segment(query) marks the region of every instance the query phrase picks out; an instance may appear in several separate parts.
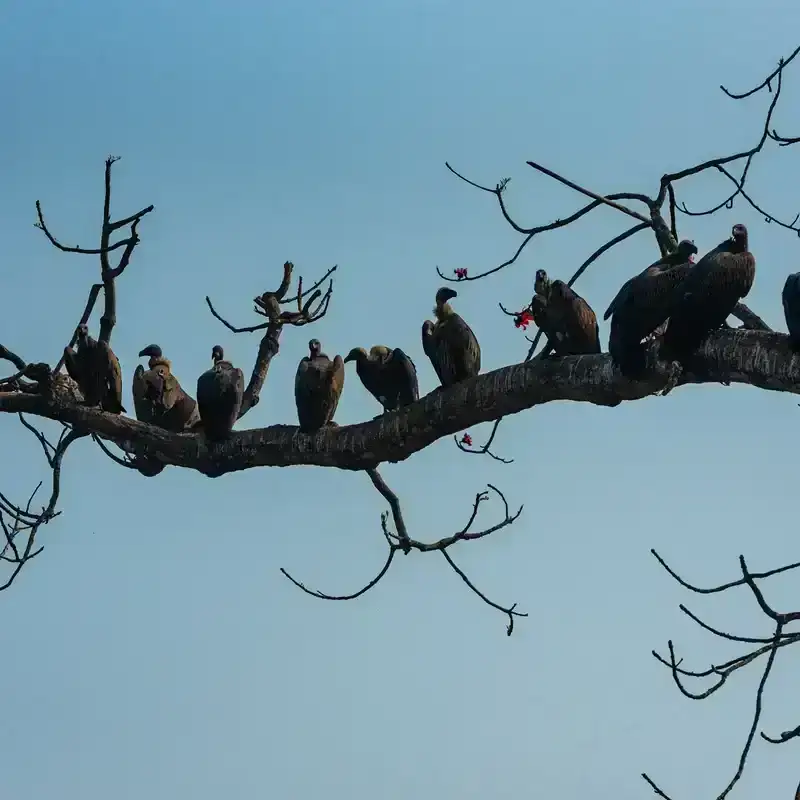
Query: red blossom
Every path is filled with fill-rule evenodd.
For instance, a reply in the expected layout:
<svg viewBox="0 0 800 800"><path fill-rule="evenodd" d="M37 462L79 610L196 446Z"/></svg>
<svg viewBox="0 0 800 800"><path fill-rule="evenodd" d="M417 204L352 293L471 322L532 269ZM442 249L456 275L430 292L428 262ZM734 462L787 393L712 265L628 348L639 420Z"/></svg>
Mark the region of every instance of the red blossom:
<svg viewBox="0 0 800 800"><path fill-rule="evenodd" d="M533 316L529 310L525 309L514 316L514 323L516 328L521 328L525 331L529 324L534 321Z"/></svg>
<svg viewBox="0 0 800 800"><path fill-rule="evenodd" d="M472 441L471 436L467 433L465 433L462 438L461 441L462 444L467 446L471 446L472 445Z"/></svg>
<svg viewBox="0 0 800 800"><path fill-rule="evenodd" d="M455 268L454 272L458 280L466 279L468 273L467 268Z"/></svg>

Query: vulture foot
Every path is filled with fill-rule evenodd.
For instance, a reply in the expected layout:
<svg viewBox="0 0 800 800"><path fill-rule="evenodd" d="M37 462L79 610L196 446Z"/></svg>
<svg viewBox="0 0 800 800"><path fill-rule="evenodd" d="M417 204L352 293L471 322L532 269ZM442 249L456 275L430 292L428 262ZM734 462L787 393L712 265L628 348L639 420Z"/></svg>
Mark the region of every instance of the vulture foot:
<svg viewBox="0 0 800 800"><path fill-rule="evenodd" d="M668 378L665 386L660 393L660 396L665 397L677 386L678 381L682 374L683 370L683 366L677 360L670 363L668 370Z"/></svg>

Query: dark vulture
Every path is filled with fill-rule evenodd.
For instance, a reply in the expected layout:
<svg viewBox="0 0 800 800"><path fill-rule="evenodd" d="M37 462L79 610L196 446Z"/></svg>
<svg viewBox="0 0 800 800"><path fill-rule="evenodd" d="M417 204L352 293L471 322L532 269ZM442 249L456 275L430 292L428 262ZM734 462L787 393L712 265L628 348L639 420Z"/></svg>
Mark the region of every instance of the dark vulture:
<svg viewBox="0 0 800 800"><path fill-rule="evenodd" d="M99 406L105 411L112 413L126 412L122 402L122 378L120 364L108 343L98 341L89 336L87 324L80 324L77 330L76 351L67 346L64 350L64 362L69 376L78 384L84 397L84 406Z"/></svg>
<svg viewBox="0 0 800 800"><path fill-rule="evenodd" d="M481 350L475 334L467 323L451 307L448 300L457 296L457 291L444 287L437 290L434 311L436 323L426 320L422 327L422 342L424 351L430 360L443 388L451 386L479 374L481 363Z"/></svg>
<svg viewBox="0 0 800 800"><path fill-rule="evenodd" d="M692 240L683 239L679 243L676 250L650 265L638 275L625 282L604 314L603 319L608 320L620 303L627 297L633 282L644 275L662 271L674 266L692 262L693 256L697 254L698 248Z"/></svg>
<svg viewBox="0 0 800 800"><path fill-rule="evenodd" d="M179 432L193 427L199 420L199 412L196 401L185 392L171 370L171 362L163 356L162 348L154 343L139 352L139 358L149 356L148 369L144 369L142 365L138 365L133 375L132 390L136 415L140 421L156 425L170 431Z"/></svg>
<svg viewBox="0 0 800 800"><path fill-rule="evenodd" d="M789 334L790 343L793 350L800 351L800 273L794 273L787 277L782 293L782 300L785 318Z"/></svg>
<svg viewBox="0 0 800 800"><path fill-rule="evenodd" d="M642 340L654 333L665 323L682 290L683 285L694 265L690 261L664 269L653 265L629 281L614 302L609 341L609 350L612 360L626 377L633 379L640 378L646 366L646 346L642 344Z"/></svg>
<svg viewBox="0 0 800 800"><path fill-rule="evenodd" d="M46 396L50 402L60 405L68 405L83 404L84 398L76 381L64 372L52 373L49 364L40 362L28 364L23 372L23 376L35 382L33 386L25 390Z"/></svg>
<svg viewBox="0 0 800 800"><path fill-rule="evenodd" d="M224 360L223 348L216 344L212 349L213 366L197 379L197 404L204 434L208 440L217 441L227 438L237 420L241 406L245 387L244 375L241 369L235 367L228 361Z"/></svg>
<svg viewBox="0 0 800 800"><path fill-rule="evenodd" d="M357 373L363 385L383 406L384 411L391 411L415 402L419 397L417 373L414 363L404 351L399 348L392 349L378 345L371 348L368 354L364 348L353 348L345 358L343 363L355 361Z"/></svg>
<svg viewBox="0 0 800 800"><path fill-rule="evenodd" d="M702 344L710 332L723 326L738 302L748 294L754 282L756 266L755 258L748 248L748 233L745 225L737 224L732 227L731 237L706 254L691 268L670 312L668 325L664 335L662 352L665 358L683 362Z"/></svg>
<svg viewBox="0 0 800 800"><path fill-rule="evenodd" d="M564 282L560 280L551 281L545 270L541 269L536 272L534 289L536 293L531 303L531 313L537 326L543 331L557 356L600 353L599 328L595 313L586 301Z"/></svg>
<svg viewBox="0 0 800 800"><path fill-rule="evenodd" d="M333 420L344 385L345 375L344 361L340 355L336 355L332 361L327 355L321 352L321 343L316 339L311 339L308 345L310 355L302 358L298 365L295 381L295 398L300 430L306 433L312 433L327 425L334 424Z"/></svg>

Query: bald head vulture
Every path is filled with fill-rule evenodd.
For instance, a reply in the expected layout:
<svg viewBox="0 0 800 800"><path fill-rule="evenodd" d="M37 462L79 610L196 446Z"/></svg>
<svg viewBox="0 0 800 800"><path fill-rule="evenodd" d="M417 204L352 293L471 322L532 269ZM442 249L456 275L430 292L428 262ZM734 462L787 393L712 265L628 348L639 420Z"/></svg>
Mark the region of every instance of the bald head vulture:
<svg viewBox="0 0 800 800"><path fill-rule="evenodd" d="M452 308L448 301L457 296L457 291L445 287L439 289L436 294L434 313L437 322L426 320L422 327L422 342L424 351L429 358L440 381L442 387L446 388L479 374L481 365L481 350L475 334L467 323Z"/></svg>
<svg viewBox="0 0 800 800"><path fill-rule="evenodd" d="M692 263L686 262L665 269L652 265L629 281L614 301L609 342L609 350L612 360L626 377L633 380L641 378L646 367L646 346L641 342L664 326L690 272L695 267Z"/></svg>
<svg viewBox="0 0 800 800"><path fill-rule="evenodd" d="M663 340L662 353L664 358L684 363L703 342L712 331L723 326L738 302L748 294L754 282L756 266L755 258L748 248L748 231L743 224L735 224L732 229L731 236L705 255L692 267L669 315L669 322Z"/></svg>
<svg viewBox="0 0 800 800"><path fill-rule="evenodd" d="M197 379L197 403L205 437L211 441L221 441L229 436L238 417L241 408L245 385L244 375L241 369L235 367L224 358L223 348L216 344L212 349L213 366Z"/></svg>
<svg viewBox="0 0 800 800"><path fill-rule="evenodd" d="M139 358L149 356L148 370L137 364L132 383L132 391L137 419L174 432L179 432L190 429L200 420L197 402L187 394L172 371L170 360L164 357L161 347L154 343L139 351Z"/></svg>
<svg viewBox="0 0 800 800"><path fill-rule="evenodd" d="M542 329L557 356L600 353L599 330L595 313L586 301L564 282L560 280L551 281L545 270L541 269L536 272L534 288L536 293L531 304L531 313L537 326Z"/></svg>
<svg viewBox="0 0 800 800"><path fill-rule="evenodd" d="M126 411L122 404L122 378L120 364L108 343L98 341L89 336L87 324L78 325L75 351L68 347L64 349L64 362L69 376L78 384L84 397L84 405L92 407L99 406L105 411L117 414Z"/></svg>
<svg viewBox="0 0 800 800"><path fill-rule="evenodd" d="M608 320L614 312L616 308L626 296L633 281L640 276L653 272L660 272L670 267L693 262L693 257L698 253L698 248L692 240L685 239L680 241L675 251L663 257L647 267L640 274L629 280L622 286L604 314L603 319Z"/></svg>
<svg viewBox="0 0 800 800"><path fill-rule="evenodd" d="M309 355L302 358L298 365L295 380L295 398L300 430L305 433L312 433L328 425L335 424L333 420L344 385L345 375L344 361L340 355L336 355L333 360L321 351L321 343L315 338L309 341Z"/></svg>
<svg viewBox="0 0 800 800"><path fill-rule="evenodd" d="M379 345L371 347L369 353L363 348L353 348L344 359L344 363L355 362L357 373L363 385L378 401L386 412L391 411L415 402L419 398L417 373L414 363L406 353L399 348L392 349Z"/></svg>

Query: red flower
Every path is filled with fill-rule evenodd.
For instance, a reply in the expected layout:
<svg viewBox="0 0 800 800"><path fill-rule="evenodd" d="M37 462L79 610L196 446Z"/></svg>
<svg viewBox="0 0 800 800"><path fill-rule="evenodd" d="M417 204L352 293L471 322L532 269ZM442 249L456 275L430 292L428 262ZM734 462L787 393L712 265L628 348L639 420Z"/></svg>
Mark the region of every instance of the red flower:
<svg viewBox="0 0 800 800"><path fill-rule="evenodd" d="M466 279L467 275L467 268L455 268L454 272L458 280Z"/></svg>
<svg viewBox="0 0 800 800"><path fill-rule="evenodd" d="M472 445L472 441L471 436L467 433L465 433L462 438L461 441L462 444L467 446L471 446Z"/></svg>
<svg viewBox="0 0 800 800"><path fill-rule="evenodd" d="M521 328L525 331L529 324L534 321L533 316L529 310L525 309L514 316L514 323L516 328Z"/></svg>

